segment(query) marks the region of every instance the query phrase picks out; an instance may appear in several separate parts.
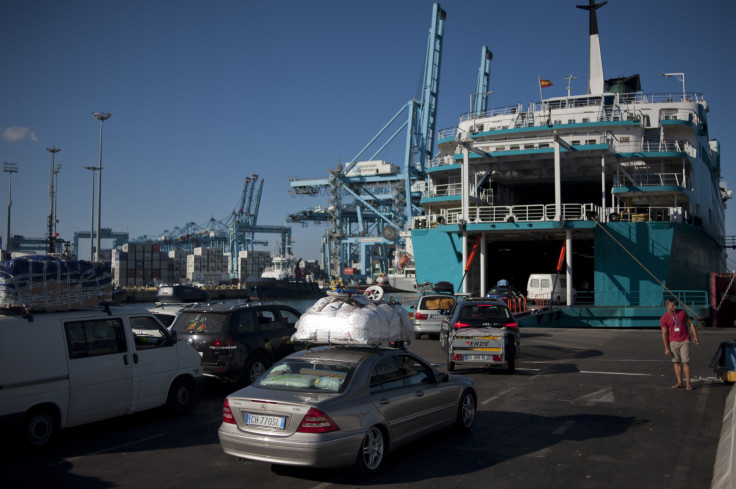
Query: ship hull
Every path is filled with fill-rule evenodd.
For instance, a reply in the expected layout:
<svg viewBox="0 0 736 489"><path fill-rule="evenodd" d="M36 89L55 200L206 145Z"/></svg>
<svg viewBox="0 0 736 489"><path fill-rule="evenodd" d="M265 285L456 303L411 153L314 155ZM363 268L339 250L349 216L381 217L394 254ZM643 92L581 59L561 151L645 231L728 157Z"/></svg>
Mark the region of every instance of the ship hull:
<svg viewBox="0 0 736 489"><path fill-rule="evenodd" d="M615 222L600 224L590 221L564 222L564 228L571 229L576 237L571 241L573 281L579 285L575 302L556 315L525 318L522 323L529 326L644 327L658 327L665 297L673 295L685 301L691 315L706 320L709 315L709 285L712 272L722 271L725 261L723 249L703 232L702 228L685 223L655 222ZM451 281L456 290L462 290L463 277L467 277L469 290L478 290L482 267L489 283L502 278L524 291L529 274L541 271L553 271L565 239L558 225L502 223L493 225L468 225L467 233L486 240L483 260L476 257L466 274L463 263L463 238L457 227L449 225L411 231L419 282ZM466 257L475 241L468 239Z"/></svg>
<svg viewBox="0 0 736 489"><path fill-rule="evenodd" d="M303 299L318 298L325 295L316 282L293 280L260 279L247 282L247 293L250 298L254 300L271 300L294 299Z"/></svg>

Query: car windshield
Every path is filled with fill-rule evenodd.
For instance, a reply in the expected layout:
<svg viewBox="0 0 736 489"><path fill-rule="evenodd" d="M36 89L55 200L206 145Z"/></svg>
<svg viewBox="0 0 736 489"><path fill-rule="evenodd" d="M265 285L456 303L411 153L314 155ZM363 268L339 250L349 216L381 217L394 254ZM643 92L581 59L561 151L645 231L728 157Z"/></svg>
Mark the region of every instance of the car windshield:
<svg viewBox="0 0 736 489"><path fill-rule="evenodd" d="M286 358L275 365L256 381L255 386L261 388L288 391L307 392L321 391L319 392L338 393L344 391L358 364L347 362L326 362L322 360L306 360L299 358Z"/></svg>
<svg viewBox="0 0 736 489"><path fill-rule="evenodd" d="M468 305L463 307L459 315L459 319L471 320L472 319L506 319L510 317L509 311L507 308L494 304L476 304L472 305Z"/></svg>
<svg viewBox="0 0 736 489"><path fill-rule="evenodd" d="M218 334L227 332L227 315L218 313L206 312L182 312L172 328L180 334Z"/></svg>

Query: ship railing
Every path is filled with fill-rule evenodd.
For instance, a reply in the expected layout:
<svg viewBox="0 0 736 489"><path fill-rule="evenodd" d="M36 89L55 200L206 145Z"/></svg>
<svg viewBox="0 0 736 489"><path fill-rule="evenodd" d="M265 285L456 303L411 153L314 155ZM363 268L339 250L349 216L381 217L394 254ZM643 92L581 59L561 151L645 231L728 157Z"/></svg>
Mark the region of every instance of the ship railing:
<svg viewBox="0 0 736 489"><path fill-rule="evenodd" d="M462 194L462 183L452 183L450 184L446 184L430 185L424 194L425 197L433 197L454 196ZM493 194L492 189L476 189L478 188L469 190L471 197L476 197L486 202L492 202Z"/></svg>
<svg viewBox="0 0 736 489"><path fill-rule="evenodd" d="M708 294L707 290L697 290L678 289L669 291L661 291L641 292L621 290L617 291L594 291L595 304L601 305L634 306L653 306L662 305L664 312L664 300L674 295L681 303L691 307L703 307L709 305Z"/></svg>
<svg viewBox="0 0 736 489"><path fill-rule="evenodd" d="M445 196L449 196L460 195L462 190L462 183L452 183L448 184L430 185L427 189L425 196L430 197Z"/></svg>
<svg viewBox="0 0 736 489"><path fill-rule="evenodd" d="M582 118L577 117L568 109L592 107L602 108L601 96L591 96L565 99L546 100L541 103L537 102L532 102L526 112L534 115L524 120L525 125L532 124L536 126L540 125L591 122L591 111L580 112ZM613 120L640 120L641 116L636 110L630 110L620 105L655 103L671 103L690 102L706 104L703 94L691 92L681 93L647 93L637 92L629 94L619 94L618 105L608 106L611 110L596 110L597 118L602 121ZM460 115L460 122L526 113L521 104L492 108L482 112L468 112ZM485 131L514 128L519 122L514 118L505 118L500 125L488 124L492 127L486 127ZM438 139L453 138L457 132L457 127L438 130ZM559 119L555 120L554 114L550 121L550 110L565 110L565 120Z"/></svg>
<svg viewBox="0 0 736 489"><path fill-rule="evenodd" d="M690 222L689 213L680 207L610 207L603 209L594 203L566 203L561 205L561 214L560 219L556 219L556 213L555 204L539 204L504 206L500 205L478 206L470 208L468 223L502 223L525 222L574 221L589 220L593 217L601 222ZM433 228L444 224L455 225L462 223L462 208L453 208L443 209L439 212L421 216L415 216L412 220L412 229Z"/></svg>
<svg viewBox="0 0 736 489"><path fill-rule="evenodd" d="M630 185L637 186L670 186L685 187L684 183L685 177L680 173L650 173L628 175L624 176L614 175L613 186L618 187Z"/></svg>
<svg viewBox="0 0 736 489"><path fill-rule="evenodd" d="M642 141L642 151L647 152L672 152L685 153L694 158L698 155L695 148L689 141L683 140L670 140L648 141Z"/></svg>
<svg viewBox="0 0 736 489"><path fill-rule="evenodd" d="M554 221L556 216L555 204L533 204L531 205L514 205L510 206L496 205L471 207L469 214L469 223L526 222L533 222ZM563 203L561 207L561 215L559 220L587 220L591 213L599 215L600 206L590 203ZM460 224L462 217L462 208L449 208L441 211L433 222L430 218L429 223L436 222L440 224Z"/></svg>
<svg viewBox="0 0 736 489"><path fill-rule="evenodd" d="M690 216L688 212L679 207L653 207L620 207L607 209L607 220L610 222L647 222L651 221L668 222L690 222Z"/></svg>

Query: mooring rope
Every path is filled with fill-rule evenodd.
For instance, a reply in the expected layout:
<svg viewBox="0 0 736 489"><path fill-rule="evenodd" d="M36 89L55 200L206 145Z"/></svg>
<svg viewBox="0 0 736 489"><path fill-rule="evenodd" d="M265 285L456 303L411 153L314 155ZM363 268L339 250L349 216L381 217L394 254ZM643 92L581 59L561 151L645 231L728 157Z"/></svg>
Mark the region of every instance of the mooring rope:
<svg viewBox="0 0 736 489"><path fill-rule="evenodd" d="M622 244L595 218L590 217L590 220L594 221L600 228L602 230L617 244L643 269L660 285L685 308L687 309L692 316L697 316L696 312L686 304L662 282L644 265Z"/></svg>

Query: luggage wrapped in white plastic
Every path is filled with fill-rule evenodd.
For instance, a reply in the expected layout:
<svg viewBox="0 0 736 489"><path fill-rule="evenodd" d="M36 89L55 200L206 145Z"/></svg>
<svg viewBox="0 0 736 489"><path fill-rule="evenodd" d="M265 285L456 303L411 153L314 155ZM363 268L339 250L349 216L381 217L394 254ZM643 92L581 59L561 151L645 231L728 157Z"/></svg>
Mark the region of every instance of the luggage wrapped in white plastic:
<svg viewBox="0 0 736 489"><path fill-rule="evenodd" d="M311 307L301 316L296 325L297 331L292 337L292 341L302 341L314 343L365 345L381 345L386 346L393 342L409 341L413 334L413 328L409 320L408 312L399 304L382 301L373 301L362 295L357 294L349 296L328 296L321 299Z"/></svg>

